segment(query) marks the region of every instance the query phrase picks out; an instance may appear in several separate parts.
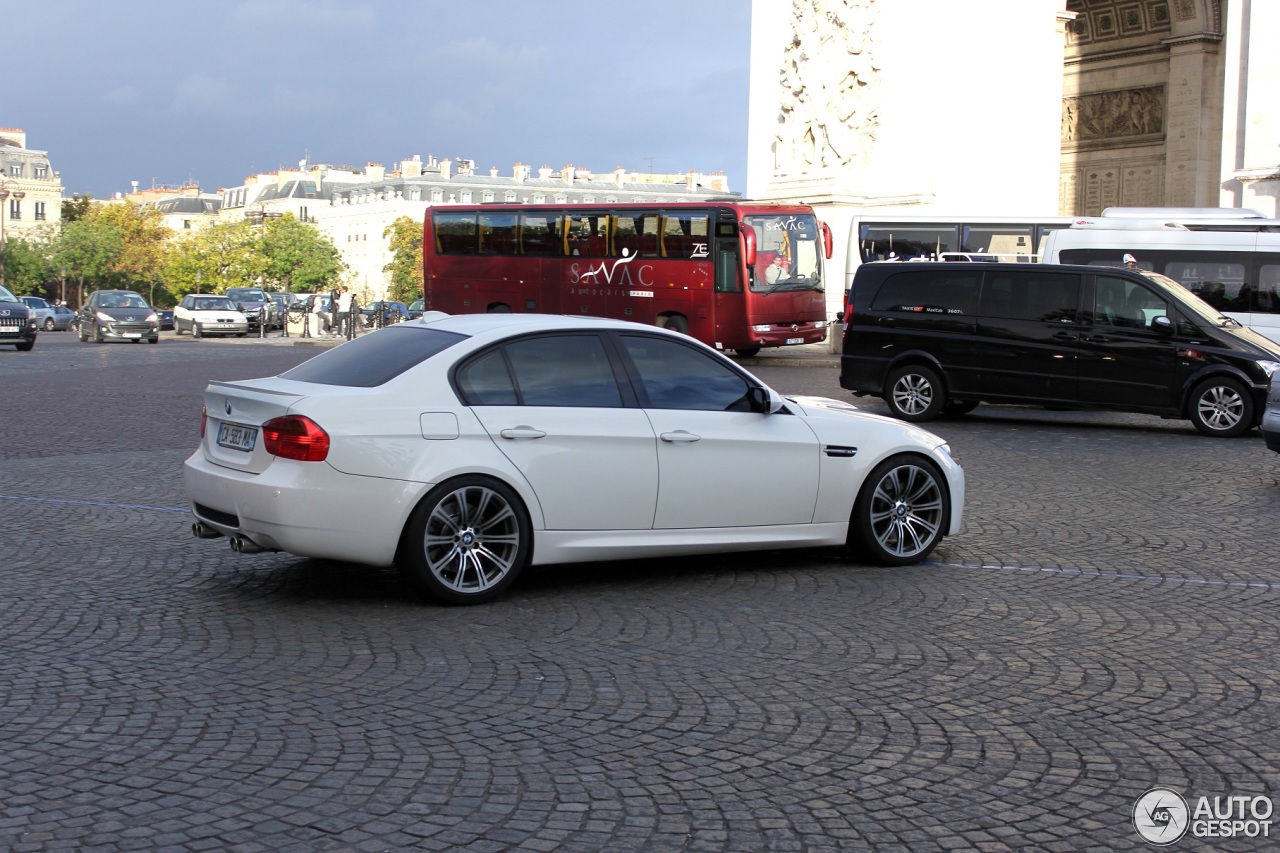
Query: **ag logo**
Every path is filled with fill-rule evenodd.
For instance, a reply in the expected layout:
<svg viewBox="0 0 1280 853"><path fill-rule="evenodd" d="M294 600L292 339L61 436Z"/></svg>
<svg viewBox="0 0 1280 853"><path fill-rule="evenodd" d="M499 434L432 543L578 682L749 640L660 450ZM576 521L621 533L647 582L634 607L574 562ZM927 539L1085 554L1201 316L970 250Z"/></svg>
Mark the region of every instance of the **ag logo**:
<svg viewBox="0 0 1280 853"><path fill-rule="evenodd" d="M1183 797L1170 789L1158 787L1147 791L1135 802L1132 818L1135 829L1145 841L1158 846L1169 845L1181 839L1189 828L1189 809Z"/></svg>

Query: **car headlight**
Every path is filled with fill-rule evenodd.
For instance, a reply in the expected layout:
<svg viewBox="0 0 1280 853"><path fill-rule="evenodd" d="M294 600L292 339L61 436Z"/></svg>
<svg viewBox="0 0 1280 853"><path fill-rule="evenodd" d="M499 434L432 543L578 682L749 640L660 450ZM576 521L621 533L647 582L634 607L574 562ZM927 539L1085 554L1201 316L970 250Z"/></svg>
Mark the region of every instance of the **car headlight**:
<svg viewBox="0 0 1280 853"><path fill-rule="evenodd" d="M153 312L147 317L145 322L152 323L156 323L159 319L157 314Z"/></svg>
<svg viewBox="0 0 1280 853"><path fill-rule="evenodd" d="M96 312L96 319L102 322L107 323L111 323L113 319L111 316L106 314L102 312Z"/></svg>
<svg viewBox="0 0 1280 853"><path fill-rule="evenodd" d="M1269 379L1280 367L1280 362L1268 360L1257 360L1256 363Z"/></svg>

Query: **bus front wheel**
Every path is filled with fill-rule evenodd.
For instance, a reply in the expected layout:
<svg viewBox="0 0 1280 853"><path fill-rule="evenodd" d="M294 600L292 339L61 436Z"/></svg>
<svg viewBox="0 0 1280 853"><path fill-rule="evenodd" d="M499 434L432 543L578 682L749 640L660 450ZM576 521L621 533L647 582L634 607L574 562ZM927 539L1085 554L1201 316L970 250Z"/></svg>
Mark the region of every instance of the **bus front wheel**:
<svg viewBox="0 0 1280 853"><path fill-rule="evenodd" d="M507 305L499 303L489 306L486 313L499 313L503 314L512 312L511 308Z"/></svg>
<svg viewBox="0 0 1280 853"><path fill-rule="evenodd" d="M685 335L689 335L689 324L687 318L681 315L672 315L661 319L660 325L672 331Z"/></svg>

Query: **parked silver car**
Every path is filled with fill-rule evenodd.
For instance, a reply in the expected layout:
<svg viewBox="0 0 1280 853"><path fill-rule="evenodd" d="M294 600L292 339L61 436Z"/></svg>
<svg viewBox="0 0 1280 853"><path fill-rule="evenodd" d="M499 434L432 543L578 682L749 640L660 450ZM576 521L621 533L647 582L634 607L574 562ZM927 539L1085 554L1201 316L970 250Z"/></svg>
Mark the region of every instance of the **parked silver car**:
<svg viewBox="0 0 1280 853"><path fill-rule="evenodd" d="M31 308L36 317L37 328L49 331L55 330L56 321L54 308L45 299L34 296L20 296L21 301Z"/></svg>

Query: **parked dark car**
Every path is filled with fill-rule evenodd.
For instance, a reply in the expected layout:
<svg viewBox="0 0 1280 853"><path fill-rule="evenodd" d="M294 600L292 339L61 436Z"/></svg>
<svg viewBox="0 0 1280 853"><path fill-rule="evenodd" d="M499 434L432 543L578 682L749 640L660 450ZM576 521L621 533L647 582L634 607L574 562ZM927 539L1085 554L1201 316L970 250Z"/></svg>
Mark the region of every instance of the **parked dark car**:
<svg viewBox="0 0 1280 853"><path fill-rule="evenodd" d="M425 313L425 303L424 299L417 299L410 303L408 307L409 313L409 319L417 319Z"/></svg>
<svg viewBox="0 0 1280 853"><path fill-rule="evenodd" d="M383 327L389 325L411 319L410 308L403 303L391 301L376 301L360 308L367 328ZM382 317L379 322L379 313Z"/></svg>
<svg viewBox="0 0 1280 853"><path fill-rule="evenodd" d="M174 330L174 314L173 309L157 309L156 312L158 320L158 326L160 330Z"/></svg>
<svg viewBox="0 0 1280 853"><path fill-rule="evenodd" d="M281 327L284 315L278 312L275 303L267 292L259 288L229 288L225 294L248 319L250 329L257 330L260 324L265 323L265 328L269 329Z"/></svg>
<svg viewBox="0 0 1280 853"><path fill-rule="evenodd" d="M0 285L0 345L13 345L19 351L31 351L37 337L38 330L34 311L17 297L5 288Z"/></svg>
<svg viewBox="0 0 1280 853"><path fill-rule="evenodd" d="M91 294L78 313L78 335L81 342L92 340L100 344L108 339L137 341L146 340L154 345L159 339L159 324L156 312L139 293L127 290L99 290Z"/></svg>
<svg viewBox="0 0 1280 853"><path fill-rule="evenodd" d="M1052 407L1105 409L1189 419L1200 434L1233 437L1257 427L1266 401L1269 379L1280 367L1280 346L1219 312L1174 280L1145 270L1044 264L875 262L858 267L847 302L840 384L857 395L881 395L896 418L916 422L966 413L982 402L1038 404Z"/></svg>

